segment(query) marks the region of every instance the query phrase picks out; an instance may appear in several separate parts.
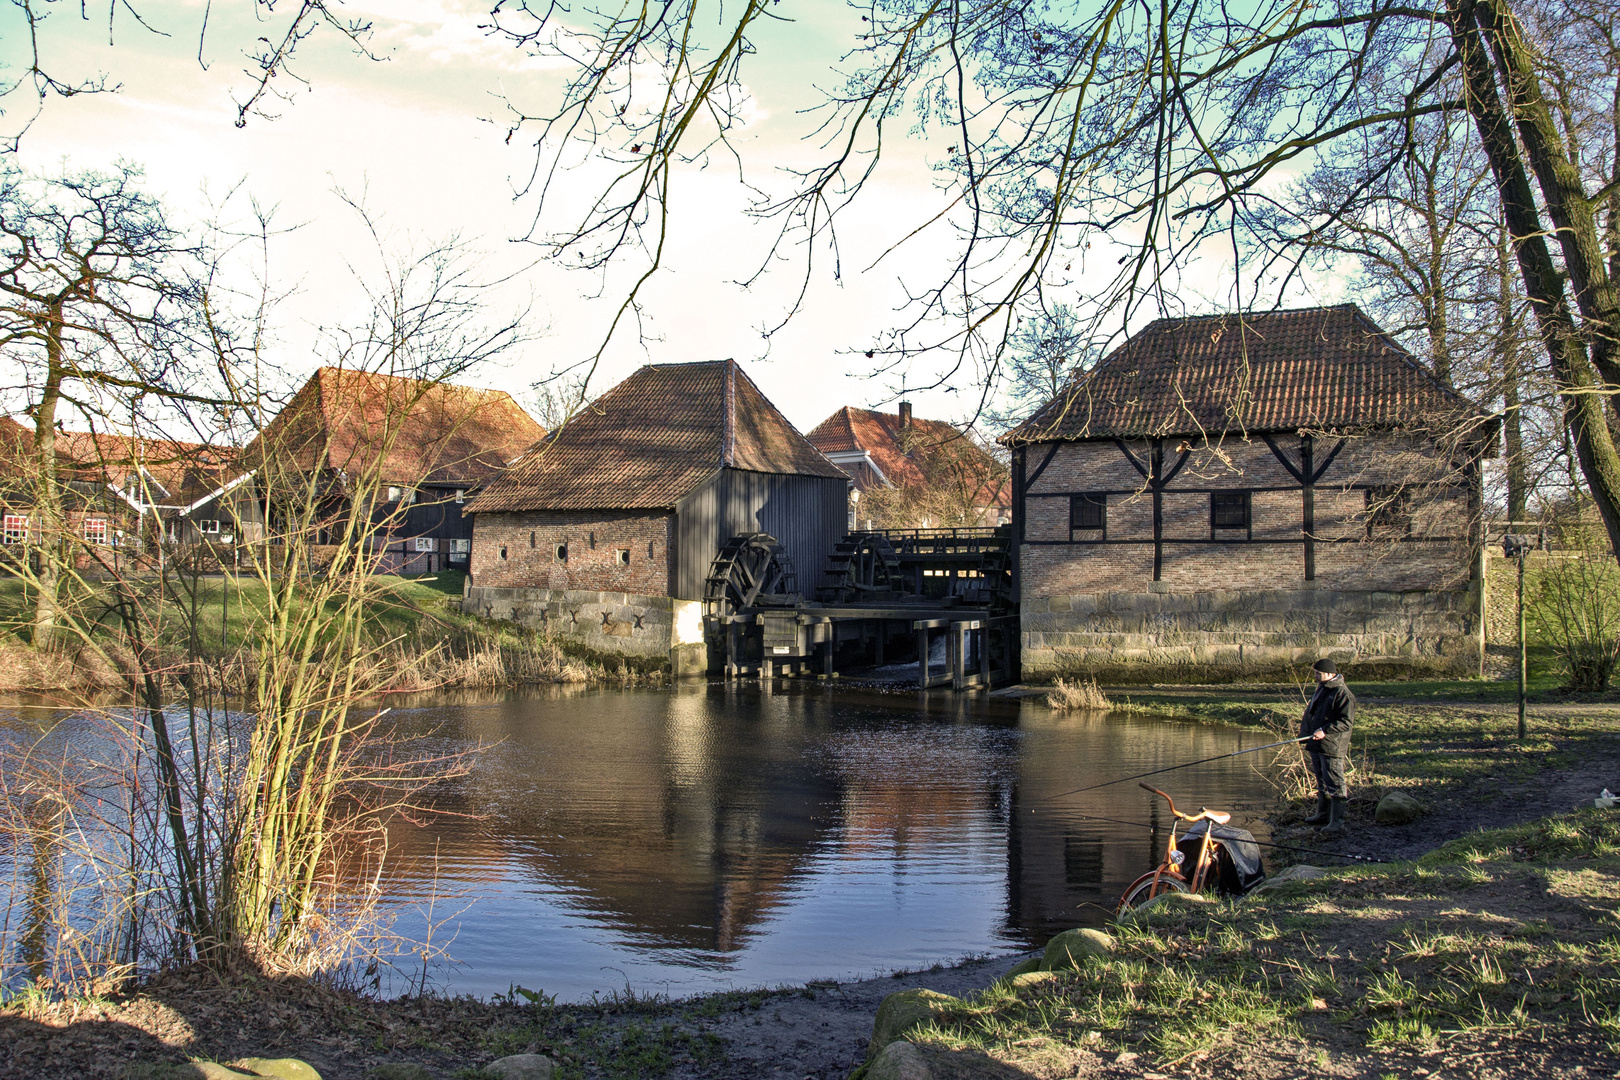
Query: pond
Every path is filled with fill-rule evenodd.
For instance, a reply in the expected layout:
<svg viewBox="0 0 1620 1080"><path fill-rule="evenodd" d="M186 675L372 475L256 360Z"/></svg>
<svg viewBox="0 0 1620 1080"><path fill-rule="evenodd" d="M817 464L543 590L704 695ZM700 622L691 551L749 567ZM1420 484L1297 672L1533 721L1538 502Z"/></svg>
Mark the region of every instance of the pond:
<svg viewBox="0 0 1620 1080"><path fill-rule="evenodd" d="M1063 928L1104 923L1123 889L1162 853L1167 814L1133 782L1061 798L1070 789L1263 744L1266 733L1141 714L1054 714L1040 700L780 683L686 685L663 691L550 689L483 700L397 708L386 718L397 734L429 737L448 749L485 745L468 774L441 784L434 818L390 827L387 890L398 933L446 945L452 960L433 969L431 984L450 992L488 995L519 985L570 1000L623 990L671 995L865 976L1034 946ZM1234 822L1265 836L1257 814L1269 803L1268 751L1168 773L1158 783L1195 811L1201 804L1235 810Z"/></svg>

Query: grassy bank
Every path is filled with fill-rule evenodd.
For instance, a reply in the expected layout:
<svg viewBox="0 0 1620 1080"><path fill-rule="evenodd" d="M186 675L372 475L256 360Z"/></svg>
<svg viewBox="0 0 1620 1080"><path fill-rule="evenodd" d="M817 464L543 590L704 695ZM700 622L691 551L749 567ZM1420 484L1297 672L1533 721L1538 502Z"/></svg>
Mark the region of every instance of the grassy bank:
<svg viewBox="0 0 1620 1080"><path fill-rule="evenodd" d="M463 614L459 608L465 574L459 570L414 577L379 575L372 580L377 590L366 614L365 633L375 648L373 681L387 692L418 692L447 687L492 687L551 682L633 681L648 677L612 660L584 655L545 635ZM17 579L0 580L0 691L91 692L121 688L125 657L109 597L89 590L73 598L73 609L90 629L91 646L69 638L52 650L33 650L26 641L32 599ZM268 607L265 585L252 576L199 578L193 592L173 590L164 596L154 637L163 652L165 665L179 672L195 657L240 688L252 670L251 651Z"/></svg>
<svg viewBox="0 0 1620 1080"><path fill-rule="evenodd" d="M1419 1058L1428 1070L1502 1068L1519 1075L1567 1073L1620 1055L1620 812L1587 810L1461 838L1414 862L1336 871L1320 879L1288 883L1234 903L1176 903L1115 929L1116 951L1081 968L974 995L908 1038L954 1050L974 1050L1013 1064L1140 1054L1145 1066L1197 1075L1214 1073L1264 1076L1333 1063L1335 1074L1411 1076Z"/></svg>

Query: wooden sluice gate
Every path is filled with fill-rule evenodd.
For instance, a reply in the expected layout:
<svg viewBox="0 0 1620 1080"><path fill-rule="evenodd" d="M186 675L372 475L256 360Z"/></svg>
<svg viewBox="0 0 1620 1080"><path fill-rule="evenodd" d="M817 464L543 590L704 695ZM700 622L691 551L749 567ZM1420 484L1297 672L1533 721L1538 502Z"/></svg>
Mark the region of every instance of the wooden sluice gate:
<svg viewBox="0 0 1620 1080"><path fill-rule="evenodd" d="M732 538L714 561L705 589L705 618L711 645L711 665L729 678L795 676L833 678L843 666L880 667L915 650L921 688L950 684L957 690L988 686L1016 678L1019 624L1011 577L1011 530L1007 529L866 530L849 534L828 557L823 583L811 600L798 591L795 572L780 547L767 533ZM946 647L942 670L929 660L935 639L942 633Z"/></svg>

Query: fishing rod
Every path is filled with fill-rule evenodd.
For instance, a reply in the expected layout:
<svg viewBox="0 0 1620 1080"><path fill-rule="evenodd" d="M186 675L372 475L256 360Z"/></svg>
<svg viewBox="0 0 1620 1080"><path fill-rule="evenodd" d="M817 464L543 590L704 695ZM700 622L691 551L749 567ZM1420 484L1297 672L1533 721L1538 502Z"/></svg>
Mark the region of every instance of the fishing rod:
<svg viewBox="0 0 1620 1080"><path fill-rule="evenodd" d="M1268 749L1295 744L1313 739L1313 734L1299 737L1176 765L1169 766L1045 797L1037 801L1049 801L1126 782L1198 765L1252 753Z"/></svg>
<svg viewBox="0 0 1620 1080"><path fill-rule="evenodd" d="M1259 846L1300 853L1309 854L1374 863L1381 861L1371 857L1312 849L1266 841L1262 841L1252 838L1248 841L1232 841L1236 842L1248 842ZM1101 821L1154 830L1162 828L1162 826L1095 815L1082 814L1077 816L1084 820Z"/></svg>

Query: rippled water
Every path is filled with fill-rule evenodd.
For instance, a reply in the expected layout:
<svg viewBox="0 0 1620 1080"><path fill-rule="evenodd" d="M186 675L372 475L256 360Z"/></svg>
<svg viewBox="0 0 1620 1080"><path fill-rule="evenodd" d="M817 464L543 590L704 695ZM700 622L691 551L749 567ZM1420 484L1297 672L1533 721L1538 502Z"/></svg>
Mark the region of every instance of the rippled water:
<svg viewBox="0 0 1620 1080"><path fill-rule="evenodd" d="M1065 799L1052 796L1091 783L1262 744L1265 734L1138 714L1054 715L1039 701L821 687L708 684L663 691L555 691L394 711L389 720L400 734L428 735L450 748L488 743L469 775L446 783L437 804L448 812L422 825L396 824L389 834L397 929L419 938L431 921L457 963L434 973L440 987L482 995L520 985L571 1000L624 988L673 994L875 974L1037 944L1061 928L1102 923L1124 887L1162 851L1163 833L1095 818L1163 825L1155 799L1132 782ZM1251 818L1269 790L1255 769L1269 752L1169 773L1157 782L1187 804L1233 808L1236 823L1263 832Z"/></svg>

